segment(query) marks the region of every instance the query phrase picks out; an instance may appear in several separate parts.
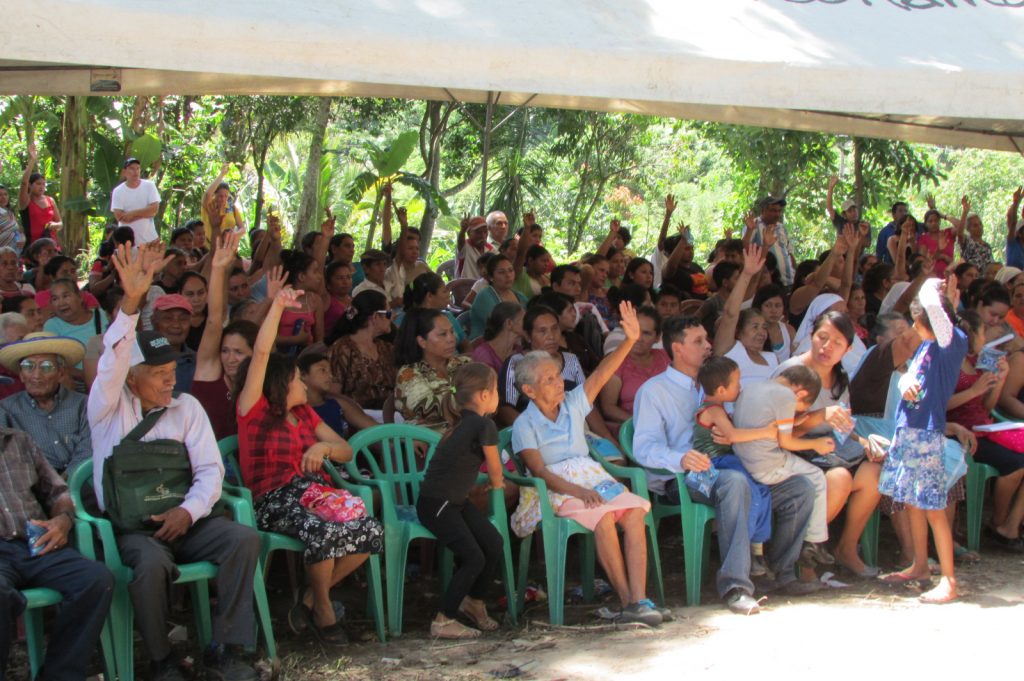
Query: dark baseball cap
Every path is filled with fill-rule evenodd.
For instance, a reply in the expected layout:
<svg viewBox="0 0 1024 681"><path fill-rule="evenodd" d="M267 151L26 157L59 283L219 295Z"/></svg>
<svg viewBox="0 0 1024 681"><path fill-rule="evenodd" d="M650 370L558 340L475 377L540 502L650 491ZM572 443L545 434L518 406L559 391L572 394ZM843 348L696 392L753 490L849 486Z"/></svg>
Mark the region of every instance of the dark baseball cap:
<svg viewBox="0 0 1024 681"><path fill-rule="evenodd" d="M129 157L122 163L122 168L126 168L132 164L137 164L141 165L141 162L137 158L133 157Z"/></svg>
<svg viewBox="0 0 1024 681"><path fill-rule="evenodd" d="M781 196L769 195L763 199L761 205L764 206L777 205L782 207L786 207L786 199Z"/></svg>
<svg viewBox="0 0 1024 681"><path fill-rule="evenodd" d="M369 249L362 254L360 261L364 265L369 263L378 262L385 262L389 259L386 253L378 249Z"/></svg>
<svg viewBox="0 0 1024 681"><path fill-rule="evenodd" d="M131 366L142 364L153 366L157 366L175 362L182 354L170 343L166 337L154 330L139 331L136 336L136 342L132 349Z"/></svg>

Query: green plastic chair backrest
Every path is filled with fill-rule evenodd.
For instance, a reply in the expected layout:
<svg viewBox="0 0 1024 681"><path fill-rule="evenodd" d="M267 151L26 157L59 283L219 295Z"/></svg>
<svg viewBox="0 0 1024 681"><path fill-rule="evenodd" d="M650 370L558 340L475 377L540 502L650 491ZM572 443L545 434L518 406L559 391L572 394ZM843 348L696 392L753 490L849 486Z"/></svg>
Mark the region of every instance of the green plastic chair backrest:
<svg viewBox="0 0 1024 681"><path fill-rule="evenodd" d="M514 451L511 444L512 436L512 427L510 426L499 431L499 442L498 447L499 453L507 451L516 469L517 474L524 476L529 476L531 475L525 464L519 455L519 453Z"/></svg>
<svg viewBox="0 0 1024 681"><path fill-rule="evenodd" d="M621 424L619 432L619 441L622 448L630 461L634 463L633 454L633 446L634 426L632 418L628 418Z"/></svg>
<svg viewBox="0 0 1024 681"><path fill-rule="evenodd" d="M232 484L243 486L244 484L239 463L237 458L239 449L238 436L234 435L222 439L218 441L218 446L222 459L225 470L225 480Z"/></svg>
<svg viewBox="0 0 1024 681"><path fill-rule="evenodd" d="M427 428L406 424L383 424L359 431L348 441L353 449L353 459L346 466L357 469L368 468L375 480L386 481L394 484L396 491L396 503L400 505L412 505L416 503L424 473L441 439L441 435ZM421 458L416 454L415 443L424 443L427 448L425 457ZM379 454L371 448L379 444Z"/></svg>

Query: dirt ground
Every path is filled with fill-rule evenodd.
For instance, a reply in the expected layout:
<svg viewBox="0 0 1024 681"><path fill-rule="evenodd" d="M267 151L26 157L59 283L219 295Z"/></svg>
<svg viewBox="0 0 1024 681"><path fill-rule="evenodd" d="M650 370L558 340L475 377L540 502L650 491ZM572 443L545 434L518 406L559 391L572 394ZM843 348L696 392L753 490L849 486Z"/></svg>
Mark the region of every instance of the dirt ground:
<svg viewBox="0 0 1024 681"><path fill-rule="evenodd" d="M680 542L667 535L661 539L667 596L676 620L653 629L606 626L592 614L599 604L567 605L565 628L548 626L546 604L530 604L517 629L508 627L469 643L431 640L427 634L429 619L437 601L436 581L423 577L407 588L405 634L382 645L370 637L371 622L351 620L363 629L364 642L352 644L339 656L295 636L282 636L282 667L287 679L370 679L423 680L517 678L553 681L564 679L677 678L683 673L698 673L703 678L732 680L759 669L775 678L806 678L824 671L831 679L915 676L951 678L962 673L978 677L991 670L1018 674L1024 619L1024 557L983 549L982 561L958 569L963 597L959 602L940 606L921 604L911 589L840 577L850 585L799 599L767 598L759 615L747 617L732 614L718 603L711 580L706 578L702 607L684 607ZM883 534L882 562L894 549Z"/></svg>
<svg viewBox="0 0 1024 681"><path fill-rule="evenodd" d="M718 602L710 574L704 579L703 606L685 608L681 545L677 527L667 523L660 534L666 594L676 620L655 629L617 627L601 623L593 614L602 603L567 604L565 627L548 626L546 603L529 603L517 629L510 626L471 642L433 641L427 633L438 599L437 578L412 572L406 592L405 633L380 645L364 611L365 591L352 579L334 594L346 604L351 644L343 649L323 651L308 634L291 634L285 619L290 599L284 560L275 561L270 583L282 677L291 681L350 680L422 681L515 678L554 681L565 679L678 678L682 674L700 674L702 679L739 679L753 671L774 678L802 679L826 673L829 680L852 678L980 678L992 671L1018 677L1024 630L1024 555L1004 554L982 543L982 561L957 568L963 597L959 602L941 606L920 604L912 590L838 576L849 585L799 599L770 597L762 605L762 614L750 617L731 614ZM10 679L26 679L24 648L20 644L11 651ZM883 566L889 566L896 547L884 528L880 550ZM192 629L191 613L185 608L174 612L173 621ZM578 584L575 554L570 550L569 588ZM183 655L196 655L192 643L177 646ZM137 644L137 670L146 670ZM419 559L414 549L409 561ZM497 619L503 612L492 608ZM503 590L496 584L495 597Z"/></svg>

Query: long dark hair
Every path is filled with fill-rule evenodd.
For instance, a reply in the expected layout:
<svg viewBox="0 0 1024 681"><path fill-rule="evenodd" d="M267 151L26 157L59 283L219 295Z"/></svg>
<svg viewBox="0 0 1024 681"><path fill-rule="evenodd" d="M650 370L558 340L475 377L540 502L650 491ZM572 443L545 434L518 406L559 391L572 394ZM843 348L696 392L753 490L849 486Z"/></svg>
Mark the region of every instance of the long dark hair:
<svg viewBox="0 0 1024 681"><path fill-rule="evenodd" d="M426 272L417 276L405 289L403 293L403 306L406 311L422 306L427 296L433 294L437 291L445 286L443 278L432 272Z"/></svg>
<svg viewBox="0 0 1024 681"><path fill-rule="evenodd" d="M295 376L296 370L296 357L279 353L271 353L268 359L262 387L262 394L267 399L269 406L268 411L273 422L278 423L284 422L287 412L287 397L289 385ZM234 388L234 395L240 394L245 385L252 358L246 358L239 366Z"/></svg>
<svg viewBox="0 0 1024 681"><path fill-rule="evenodd" d="M379 311L387 309L387 298L382 292L371 290L366 290L361 292L353 298L348 309L337 321L331 331L328 343L331 344L339 338L350 335L367 326L373 315Z"/></svg>
<svg viewBox="0 0 1024 681"><path fill-rule="evenodd" d="M395 365L402 366L415 363L423 359L423 350L417 341L418 338L425 338L434 329L436 320L444 314L439 310L423 308L416 308L408 311L404 316L396 339L394 351Z"/></svg>
<svg viewBox="0 0 1024 681"><path fill-rule="evenodd" d="M287 276L286 280L286 284L295 286L298 276L307 270L314 262L313 257L299 250L285 250L281 252L281 262L284 271Z"/></svg>
<svg viewBox="0 0 1024 681"><path fill-rule="evenodd" d="M840 332L846 340L848 347L852 345L856 334L854 325L846 313L833 310L820 315L814 320L812 328L812 335L818 331L826 322L830 324ZM849 386L849 377L840 360L832 368L833 385L831 391L833 399L839 399Z"/></svg>

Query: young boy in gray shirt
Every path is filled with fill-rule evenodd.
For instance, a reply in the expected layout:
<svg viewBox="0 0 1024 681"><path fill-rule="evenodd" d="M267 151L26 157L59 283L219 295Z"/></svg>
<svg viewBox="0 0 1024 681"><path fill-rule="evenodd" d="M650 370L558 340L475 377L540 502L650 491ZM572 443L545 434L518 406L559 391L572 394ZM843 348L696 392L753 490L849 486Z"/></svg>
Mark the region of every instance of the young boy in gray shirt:
<svg viewBox="0 0 1024 681"><path fill-rule="evenodd" d="M829 553L821 545L828 539L827 516L827 493L825 476L820 468L792 453L796 451L813 450L823 455L834 451L835 442L831 437L801 438L794 436L793 430L797 416L809 410L821 389L820 379L813 370L801 365L786 369L774 379L755 383L744 388L735 406L733 421L737 428L756 429L774 424L778 430L777 437L732 443L733 449L751 476L757 481L770 487L797 475L807 477L815 486L815 500L805 540L814 546L806 546L801 556L823 563L831 562Z"/></svg>

